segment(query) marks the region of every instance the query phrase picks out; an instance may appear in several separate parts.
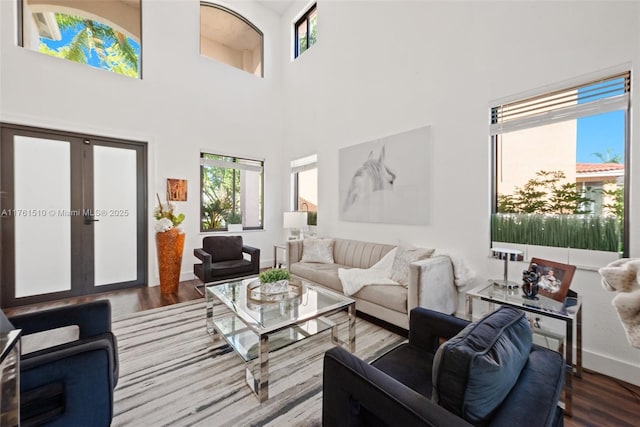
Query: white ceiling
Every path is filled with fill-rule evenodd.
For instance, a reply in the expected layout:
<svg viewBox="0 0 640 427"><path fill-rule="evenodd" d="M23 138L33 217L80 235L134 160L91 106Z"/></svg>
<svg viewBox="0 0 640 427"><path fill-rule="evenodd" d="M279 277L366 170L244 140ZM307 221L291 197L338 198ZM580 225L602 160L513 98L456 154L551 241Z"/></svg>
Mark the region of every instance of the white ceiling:
<svg viewBox="0 0 640 427"><path fill-rule="evenodd" d="M293 4L295 0L256 0L256 1L279 15L281 15Z"/></svg>

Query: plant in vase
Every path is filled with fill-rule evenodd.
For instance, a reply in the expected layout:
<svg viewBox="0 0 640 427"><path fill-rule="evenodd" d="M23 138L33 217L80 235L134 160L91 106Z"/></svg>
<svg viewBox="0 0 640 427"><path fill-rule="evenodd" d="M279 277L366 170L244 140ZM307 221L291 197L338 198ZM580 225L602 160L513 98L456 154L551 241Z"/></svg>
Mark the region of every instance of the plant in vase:
<svg viewBox="0 0 640 427"><path fill-rule="evenodd" d="M174 207L171 203L162 204L157 195L159 204L154 211L156 237L157 254L160 280L161 294L177 292L179 283L182 256L184 245L185 233L177 227L185 220L184 214L174 215Z"/></svg>
<svg viewBox="0 0 640 427"><path fill-rule="evenodd" d="M264 293L279 293L286 292L288 289L289 281L291 277L289 272L285 269L273 268L259 274L259 280L261 284L261 291Z"/></svg>
<svg viewBox="0 0 640 427"><path fill-rule="evenodd" d="M236 232L243 230L242 221L242 216L240 212L231 211L225 218L225 223L226 221L228 231Z"/></svg>
<svg viewBox="0 0 640 427"><path fill-rule="evenodd" d="M154 216L157 221L155 226L156 232L162 232L167 231L174 227L176 227L182 223L185 218L185 214L174 215L173 212L175 208L174 205L168 202L164 205L161 201L157 193L158 205L154 211Z"/></svg>

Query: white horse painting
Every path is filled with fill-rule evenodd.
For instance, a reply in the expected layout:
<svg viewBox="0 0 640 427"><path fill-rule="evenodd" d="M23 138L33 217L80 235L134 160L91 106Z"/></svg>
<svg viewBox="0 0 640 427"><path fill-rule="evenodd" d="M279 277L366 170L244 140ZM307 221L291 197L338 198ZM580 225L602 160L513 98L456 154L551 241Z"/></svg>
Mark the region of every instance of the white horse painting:
<svg viewBox="0 0 640 427"><path fill-rule="evenodd" d="M429 198L431 177L430 152L430 128L427 126L339 149L338 213L342 221L378 223L423 225L429 223Z"/></svg>
<svg viewBox="0 0 640 427"><path fill-rule="evenodd" d="M396 175L384 162L385 158L385 146L383 145L380 151L378 158L374 158L374 151L371 151L368 158L360 168L355 173L352 178L343 206L343 212L349 210L355 203L374 192L384 190L392 190Z"/></svg>

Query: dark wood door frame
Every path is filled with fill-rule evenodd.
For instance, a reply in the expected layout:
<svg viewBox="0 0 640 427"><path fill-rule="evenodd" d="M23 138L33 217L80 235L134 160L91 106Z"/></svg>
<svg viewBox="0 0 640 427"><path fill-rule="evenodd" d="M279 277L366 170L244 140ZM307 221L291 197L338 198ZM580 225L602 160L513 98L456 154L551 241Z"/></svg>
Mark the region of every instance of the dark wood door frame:
<svg viewBox="0 0 640 427"><path fill-rule="evenodd" d="M147 191L147 143L87 134L40 128L0 122L0 185L2 192L0 198L0 210L11 210L15 207L14 202L13 137L17 135L21 136L69 141L73 146L71 150L71 203L70 210L75 207L93 209L93 188L83 188L83 183L92 182L92 145L98 145L132 149L136 151L137 210L140 214L137 218L137 255L138 259L136 280L94 287L93 246L93 234L81 230L87 226L93 229L93 225L85 225L85 218L81 215L71 216L71 249L72 269L71 290L19 298L15 298L15 246L14 219L4 215L0 221L0 307L9 307L42 302L63 298L135 287L148 286ZM37 268L37 258L46 255L38 252L38 244L34 241L34 268ZM82 178L73 180L73 176ZM84 260L79 263L72 260ZM91 199L83 201L83 197Z"/></svg>

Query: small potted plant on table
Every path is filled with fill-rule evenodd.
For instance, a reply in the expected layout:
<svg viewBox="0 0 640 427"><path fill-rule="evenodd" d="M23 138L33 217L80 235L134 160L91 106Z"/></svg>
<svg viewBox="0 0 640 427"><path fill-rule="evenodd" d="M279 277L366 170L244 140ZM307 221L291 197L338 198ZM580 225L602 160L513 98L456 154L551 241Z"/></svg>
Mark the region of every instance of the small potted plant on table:
<svg viewBox="0 0 640 427"><path fill-rule="evenodd" d="M261 293L282 293L288 291L289 281L291 277L289 272L285 269L272 268L259 274L259 280L261 284Z"/></svg>

